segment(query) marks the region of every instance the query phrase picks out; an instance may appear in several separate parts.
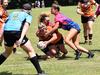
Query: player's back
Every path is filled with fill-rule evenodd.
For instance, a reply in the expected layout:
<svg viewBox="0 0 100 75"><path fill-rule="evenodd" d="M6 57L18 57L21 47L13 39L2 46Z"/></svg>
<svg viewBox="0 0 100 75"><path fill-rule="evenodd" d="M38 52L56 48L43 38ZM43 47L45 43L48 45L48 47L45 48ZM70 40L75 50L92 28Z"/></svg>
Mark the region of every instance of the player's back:
<svg viewBox="0 0 100 75"><path fill-rule="evenodd" d="M20 31L22 26L24 25L22 25L23 23L28 17L31 18L31 16L25 12L21 11L16 11L14 12L13 12L9 15L7 20L5 24L4 30L13 30Z"/></svg>

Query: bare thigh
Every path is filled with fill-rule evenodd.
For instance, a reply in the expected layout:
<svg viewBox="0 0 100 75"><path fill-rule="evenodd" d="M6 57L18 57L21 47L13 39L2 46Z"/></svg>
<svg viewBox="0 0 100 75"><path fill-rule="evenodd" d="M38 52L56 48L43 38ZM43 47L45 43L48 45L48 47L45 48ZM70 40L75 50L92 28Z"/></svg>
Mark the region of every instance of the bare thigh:
<svg viewBox="0 0 100 75"><path fill-rule="evenodd" d="M20 47L28 54L30 58L36 56L35 52L30 41L29 40L22 46Z"/></svg>

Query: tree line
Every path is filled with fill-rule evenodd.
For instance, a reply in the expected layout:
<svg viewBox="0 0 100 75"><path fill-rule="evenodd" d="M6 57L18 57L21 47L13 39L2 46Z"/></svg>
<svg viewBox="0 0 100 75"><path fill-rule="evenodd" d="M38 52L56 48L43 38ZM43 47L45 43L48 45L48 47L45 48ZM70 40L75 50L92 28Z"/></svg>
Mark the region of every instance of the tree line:
<svg viewBox="0 0 100 75"><path fill-rule="evenodd" d="M42 3L44 2L44 6L47 7L49 7L53 4L51 3L55 3L55 2L62 6L76 5L77 5L77 4L79 0L37 0L40 1L40 7L42 7ZM23 4L28 2L32 4L34 4L36 0L9 0L9 3L8 8L12 9L21 8ZM95 0L99 3L100 3L100 0Z"/></svg>

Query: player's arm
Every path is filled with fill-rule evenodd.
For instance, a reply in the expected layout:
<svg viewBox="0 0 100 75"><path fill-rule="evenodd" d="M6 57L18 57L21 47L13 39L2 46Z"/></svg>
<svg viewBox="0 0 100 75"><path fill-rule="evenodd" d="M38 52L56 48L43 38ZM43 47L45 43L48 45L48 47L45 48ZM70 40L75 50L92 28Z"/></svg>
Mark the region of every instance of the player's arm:
<svg viewBox="0 0 100 75"><path fill-rule="evenodd" d="M83 15L85 14L81 11L80 7L80 3L79 1L76 12L77 12L77 14Z"/></svg>
<svg viewBox="0 0 100 75"><path fill-rule="evenodd" d="M0 6L0 16L4 15L3 14L3 10Z"/></svg>
<svg viewBox="0 0 100 75"><path fill-rule="evenodd" d="M99 5L98 2L97 4L95 0L93 0L93 2L96 7L96 11L94 16L95 18L98 17L97 13Z"/></svg>
<svg viewBox="0 0 100 75"><path fill-rule="evenodd" d="M24 27L23 27L20 39L21 41L27 33L30 25L28 22L25 22Z"/></svg>
<svg viewBox="0 0 100 75"><path fill-rule="evenodd" d="M22 40L27 33L32 20L32 15L31 17L30 15L26 17L26 23L25 21L24 26L22 30L21 37L20 39Z"/></svg>
<svg viewBox="0 0 100 75"><path fill-rule="evenodd" d="M57 40L57 35L58 34L54 33L53 32L52 37L50 40L46 41L45 40L46 45L47 45L52 42L56 40Z"/></svg>
<svg viewBox="0 0 100 75"><path fill-rule="evenodd" d="M19 46L20 46L21 43L24 37L28 31L29 27L29 23L27 22L25 22L24 27L23 27L20 39L17 41L16 40L16 45Z"/></svg>
<svg viewBox="0 0 100 75"><path fill-rule="evenodd" d="M21 43L24 37L27 33L30 26L31 20L32 22L32 18L33 17L29 16L26 18L26 22L24 24L21 35L20 39L16 42L16 45L20 46Z"/></svg>
<svg viewBox="0 0 100 75"><path fill-rule="evenodd" d="M1 7L0 10L0 16L1 18L3 14L3 9ZM5 21L0 18L0 22L5 23L3 22Z"/></svg>
<svg viewBox="0 0 100 75"><path fill-rule="evenodd" d="M45 36L47 36L51 34L56 30L59 28L59 22L56 22L52 30L48 32L47 32Z"/></svg>
<svg viewBox="0 0 100 75"><path fill-rule="evenodd" d="M100 4L97 8L97 9L95 13L95 14L97 18L100 14Z"/></svg>

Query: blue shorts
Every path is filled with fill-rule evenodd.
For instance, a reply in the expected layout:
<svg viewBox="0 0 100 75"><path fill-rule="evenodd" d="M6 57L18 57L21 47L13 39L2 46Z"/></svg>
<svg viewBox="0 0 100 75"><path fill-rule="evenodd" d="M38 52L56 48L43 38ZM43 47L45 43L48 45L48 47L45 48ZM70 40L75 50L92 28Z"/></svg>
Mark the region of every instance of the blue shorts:
<svg viewBox="0 0 100 75"><path fill-rule="evenodd" d="M61 28L65 30L69 30L68 31L73 28L77 30L79 33L80 31L81 30L79 25L77 23L73 22L70 23L66 25L62 25L62 27Z"/></svg>

